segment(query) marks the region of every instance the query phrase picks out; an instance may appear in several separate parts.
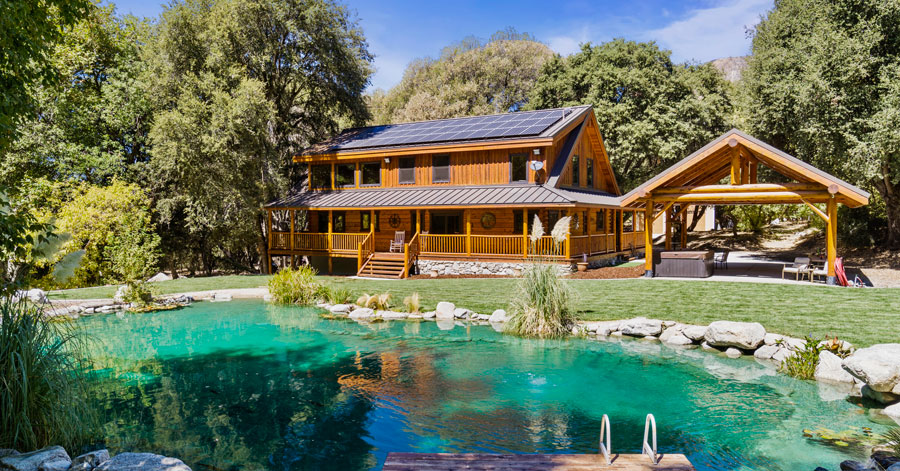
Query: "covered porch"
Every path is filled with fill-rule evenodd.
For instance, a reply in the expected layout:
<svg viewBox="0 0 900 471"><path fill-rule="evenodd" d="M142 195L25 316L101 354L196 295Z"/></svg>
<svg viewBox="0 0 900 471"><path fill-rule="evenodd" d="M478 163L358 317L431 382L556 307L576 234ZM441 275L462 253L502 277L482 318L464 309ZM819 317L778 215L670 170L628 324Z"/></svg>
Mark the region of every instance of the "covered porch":
<svg viewBox="0 0 900 471"><path fill-rule="evenodd" d="M665 213L665 250L673 250L673 221L682 221L689 207L696 205L800 204L806 206L825 223L826 241L825 275L828 284L835 284L837 249L837 205L842 204L852 208L868 204L868 193L737 130L732 130L625 195L622 200L623 206L643 209L646 221L654 221ZM647 224L644 235L645 255L645 276L652 277L656 272L653 242L652 224ZM687 236L682 222L679 247L685 247Z"/></svg>

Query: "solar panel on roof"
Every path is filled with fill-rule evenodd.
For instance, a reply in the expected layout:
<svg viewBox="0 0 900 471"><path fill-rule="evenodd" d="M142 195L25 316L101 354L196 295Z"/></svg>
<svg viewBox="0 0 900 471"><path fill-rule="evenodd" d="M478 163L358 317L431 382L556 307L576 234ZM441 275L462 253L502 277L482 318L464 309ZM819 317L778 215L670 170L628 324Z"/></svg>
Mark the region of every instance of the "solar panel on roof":
<svg viewBox="0 0 900 471"><path fill-rule="evenodd" d="M419 144L462 140L504 137L520 137L535 136L540 134L567 115L561 110L542 110L530 112L518 112L501 115L474 117L392 125L378 126L366 129L349 138L346 142L336 144L330 149L337 150L411 144Z"/></svg>

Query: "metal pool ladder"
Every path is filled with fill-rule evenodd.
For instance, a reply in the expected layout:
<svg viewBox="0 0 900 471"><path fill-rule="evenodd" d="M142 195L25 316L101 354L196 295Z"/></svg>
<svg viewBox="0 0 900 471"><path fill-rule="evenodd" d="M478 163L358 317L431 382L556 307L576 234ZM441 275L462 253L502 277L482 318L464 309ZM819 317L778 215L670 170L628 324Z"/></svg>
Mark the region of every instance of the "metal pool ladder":
<svg viewBox="0 0 900 471"><path fill-rule="evenodd" d="M647 414L645 423L645 427L642 448L642 453L648 456L654 465L658 464L657 443L657 438L656 423L653 414ZM648 441L648 437L652 430L652 448Z"/></svg>
<svg viewBox="0 0 900 471"><path fill-rule="evenodd" d="M601 420L601 430L599 444L599 451L603 456L607 465L611 465L610 450L610 437L611 433L608 415L604 414Z"/></svg>

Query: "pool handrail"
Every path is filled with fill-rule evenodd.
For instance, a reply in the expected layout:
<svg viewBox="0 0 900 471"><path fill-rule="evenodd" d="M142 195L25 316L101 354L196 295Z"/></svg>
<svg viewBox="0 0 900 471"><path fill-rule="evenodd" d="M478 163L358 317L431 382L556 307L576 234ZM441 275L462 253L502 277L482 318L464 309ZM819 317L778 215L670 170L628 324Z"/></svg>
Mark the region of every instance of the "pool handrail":
<svg viewBox="0 0 900 471"><path fill-rule="evenodd" d="M642 449L642 454L646 454L654 465L658 464L657 445L657 434L655 418L652 414L647 414L645 425L644 435ZM652 428L652 448L648 440L648 435Z"/></svg>
<svg viewBox="0 0 900 471"><path fill-rule="evenodd" d="M599 442L599 450L605 460L607 465L611 465L611 460L610 455L611 451L610 439L611 433L609 419L607 414L603 414L601 421L601 430Z"/></svg>

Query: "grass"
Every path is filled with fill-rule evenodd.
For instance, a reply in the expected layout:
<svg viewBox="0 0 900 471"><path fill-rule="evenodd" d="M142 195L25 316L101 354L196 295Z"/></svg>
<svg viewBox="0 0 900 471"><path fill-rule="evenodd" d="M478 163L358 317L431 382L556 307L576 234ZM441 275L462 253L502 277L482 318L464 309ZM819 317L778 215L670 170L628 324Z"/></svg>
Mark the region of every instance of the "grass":
<svg viewBox="0 0 900 471"><path fill-rule="evenodd" d="M728 282L629 279L625 280L571 280L578 317L585 320L608 320L643 316L697 324L707 324L716 320L753 321L762 323L768 330L791 336L839 337L860 346L896 341L900 336L900 289L856 289L815 286ZM339 277L320 277L326 285L350 288L352 300L365 293L391 292L395 300L419 292L423 311L433 310L438 301L448 301L477 312L489 314L496 308L507 309L518 280L511 279L466 279L358 280ZM171 293L209 289L243 288L265 286L269 276L226 276L209 278L181 279L157 283L157 293ZM101 287L50 293L51 299L72 299L113 296L116 287Z"/></svg>

